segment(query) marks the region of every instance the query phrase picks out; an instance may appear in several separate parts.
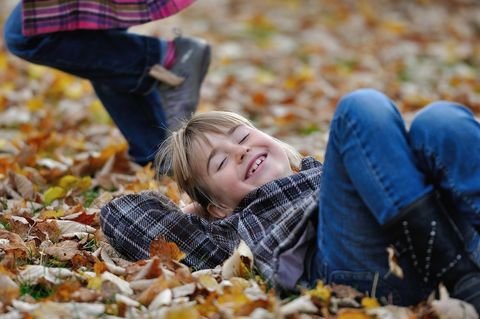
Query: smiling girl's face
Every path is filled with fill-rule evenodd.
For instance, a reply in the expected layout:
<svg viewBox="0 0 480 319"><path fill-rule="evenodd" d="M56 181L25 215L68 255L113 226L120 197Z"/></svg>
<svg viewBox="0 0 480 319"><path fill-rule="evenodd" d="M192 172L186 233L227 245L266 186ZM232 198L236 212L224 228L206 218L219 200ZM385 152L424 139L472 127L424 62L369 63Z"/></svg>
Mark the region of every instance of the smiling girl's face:
<svg viewBox="0 0 480 319"><path fill-rule="evenodd" d="M194 173L199 174L202 186L219 205L210 204L208 209L209 213L216 217L221 218L228 216L231 212L249 192L273 180L291 175L293 172L286 151L275 139L255 128L244 125L238 125L221 134L213 133L206 133L203 139L198 139L195 148L195 160L193 166Z"/></svg>

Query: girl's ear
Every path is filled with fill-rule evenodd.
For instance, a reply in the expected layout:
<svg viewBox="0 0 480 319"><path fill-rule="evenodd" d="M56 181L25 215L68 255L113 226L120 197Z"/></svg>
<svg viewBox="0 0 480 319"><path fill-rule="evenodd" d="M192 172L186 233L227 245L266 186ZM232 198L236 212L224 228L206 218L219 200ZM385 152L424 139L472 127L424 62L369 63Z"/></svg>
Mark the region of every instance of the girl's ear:
<svg viewBox="0 0 480 319"><path fill-rule="evenodd" d="M211 203L209 203L207 207L207 210L210 215L220 219L222 219L230 215L232 209L231 209L227 207L221 207Z"/></svg>

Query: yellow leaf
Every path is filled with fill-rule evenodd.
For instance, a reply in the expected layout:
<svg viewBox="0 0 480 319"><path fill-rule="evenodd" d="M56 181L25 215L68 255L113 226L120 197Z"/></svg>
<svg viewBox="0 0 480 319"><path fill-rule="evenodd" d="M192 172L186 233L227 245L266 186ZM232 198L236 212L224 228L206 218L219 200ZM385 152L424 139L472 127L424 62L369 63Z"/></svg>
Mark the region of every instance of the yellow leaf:
<svg viewBox="0 0 480 319"><path fill-rule="evenodd" d="M94 123L105 124L109 124L111 121L110 117L103 107L103 106L99 100L96 100L90 104L88 112L89 112L91 118Z"/></svg>
<svg viewBox="0 0 480 319"><path fill-rule="evenodd" d="M54 201L55 200L64 197L66 194L66 192L64 188L58 186L54 186L46 190L44 194L43 193L45 205L48 205Z"/></svg>
<svg viewBox="0 0 480 319"><path fill-rule="evenodd" d="M44 103L43 99L36 97L38 98L33 98L28 100L27 102L27 106L30 111L36 111L41 109Z"/></svg>
<svg viewBox="0 0 480 319"><path fill-rule="evenodd" d="M194 306L190 305L183 305L181 306L173 307L169 309L166 315L166 319L193 319L200 318L200 314L199 313Z"/></svg>
<svg viewBox="0 0 480 319"><path fill-rule="evenodd" d="M71 175L67 175L63 177L60 180L58 185L64 189L67 190L69 190L73 188L79 183L79 179L76 177Z"/></svg>
<svg viewBox="0 0 480 319"><path fill-rule="evenodd" d="M45 219L58 218L63 217L65 214L66 213L62 210L45 210L47 211L43 211L40 216Z"/></svg>
<svg viewBox="0 0 480 319"><path fill-rule="evenodd" d="M102 280L101 276L94 276L96 277L92 277L87 280L87 288L96 290L100 290L100 289L102 285Z"/></svg>
<svg viewBox="0 0 480 319"><path fill-rule="evenodd" d="M316 287L313 289L306 292L306 294L316 297L322 300L327 301L330 299L331 295L331 289L328 287L324 285L322 281L318 281Z"/></svg>
<svg viewBox="0 0 480 319"><path fill-rule="evenodd" d="M43 66L32 64L28 64L28 73L29 77L35 79L39 79L43 77L45 72L46 72L47 68Z"/></svg>
<svg viewBox="0 0 480 319"><path fill-rule="evenodd" d="M337 316L338 319L371 319L374 317L367 314L362 310L345 309L341 309L343 310L340 310Z"/></svg>
<svg viewBox="0 0 480 319"><path fill-rule="evenodd" d="M365 298L362 298L361 303L364 308L368 309L380 307L380 305L378 302L376 298L367 297L363 297Z"/></svg>
<svg viewBox="0 0 480 319"><path fill-rule="evenodd" d="M0 55L0 70L2 70L3 71L7 69L8 61L7 56L3 51Z"/></svg>
<svg viewBox="0 0 480 319"><path fill-rule="evenodd" d="M384 29L392 33L400 35L404 34L407 30L408 32L407 26L404 22L391 20L385 20L387 21L383 21L382 26Z"/></svg>
<svg viewBox="0 0 480 319"><path fill-rule="evenodd" d="M80 179L77 185L78 190L82 192L86 191L87 190L91 187L92 183L92 180L90 176L87 176Z"/></svg>

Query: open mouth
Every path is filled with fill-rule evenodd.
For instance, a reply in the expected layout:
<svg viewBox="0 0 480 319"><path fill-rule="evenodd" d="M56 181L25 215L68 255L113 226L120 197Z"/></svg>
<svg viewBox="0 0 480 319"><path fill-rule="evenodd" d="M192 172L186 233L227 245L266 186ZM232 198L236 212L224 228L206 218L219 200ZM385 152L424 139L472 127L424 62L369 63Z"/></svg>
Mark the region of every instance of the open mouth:
<svg viewBox="0 0 480 319"><path fill-rule="evenodd" d="M266 155L261 155L252 162L254 163L251 163L248 170L247 171L245 178L246 179L253 175L263 163L265 161L266 157Z"/></svg>

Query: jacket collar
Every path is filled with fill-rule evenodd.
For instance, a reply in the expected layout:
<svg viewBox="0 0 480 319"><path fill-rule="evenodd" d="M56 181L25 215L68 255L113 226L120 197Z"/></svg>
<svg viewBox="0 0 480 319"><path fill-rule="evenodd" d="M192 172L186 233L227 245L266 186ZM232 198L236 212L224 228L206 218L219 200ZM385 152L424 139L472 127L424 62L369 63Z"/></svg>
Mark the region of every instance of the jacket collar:
<svg viewBox="0 0 480 319"><path fill-rule="evenodd" d="M321 163L312 157L306 157L302 159L300 171L289 176L272 181L263 185L247 194L234 211L234 214L243 210L255 202L262 201L269 198L275 198L278 204L282 202L295 200L301 197L308 196L313 191L319 190L320 184L320 179L323 167Z"/></svg>

